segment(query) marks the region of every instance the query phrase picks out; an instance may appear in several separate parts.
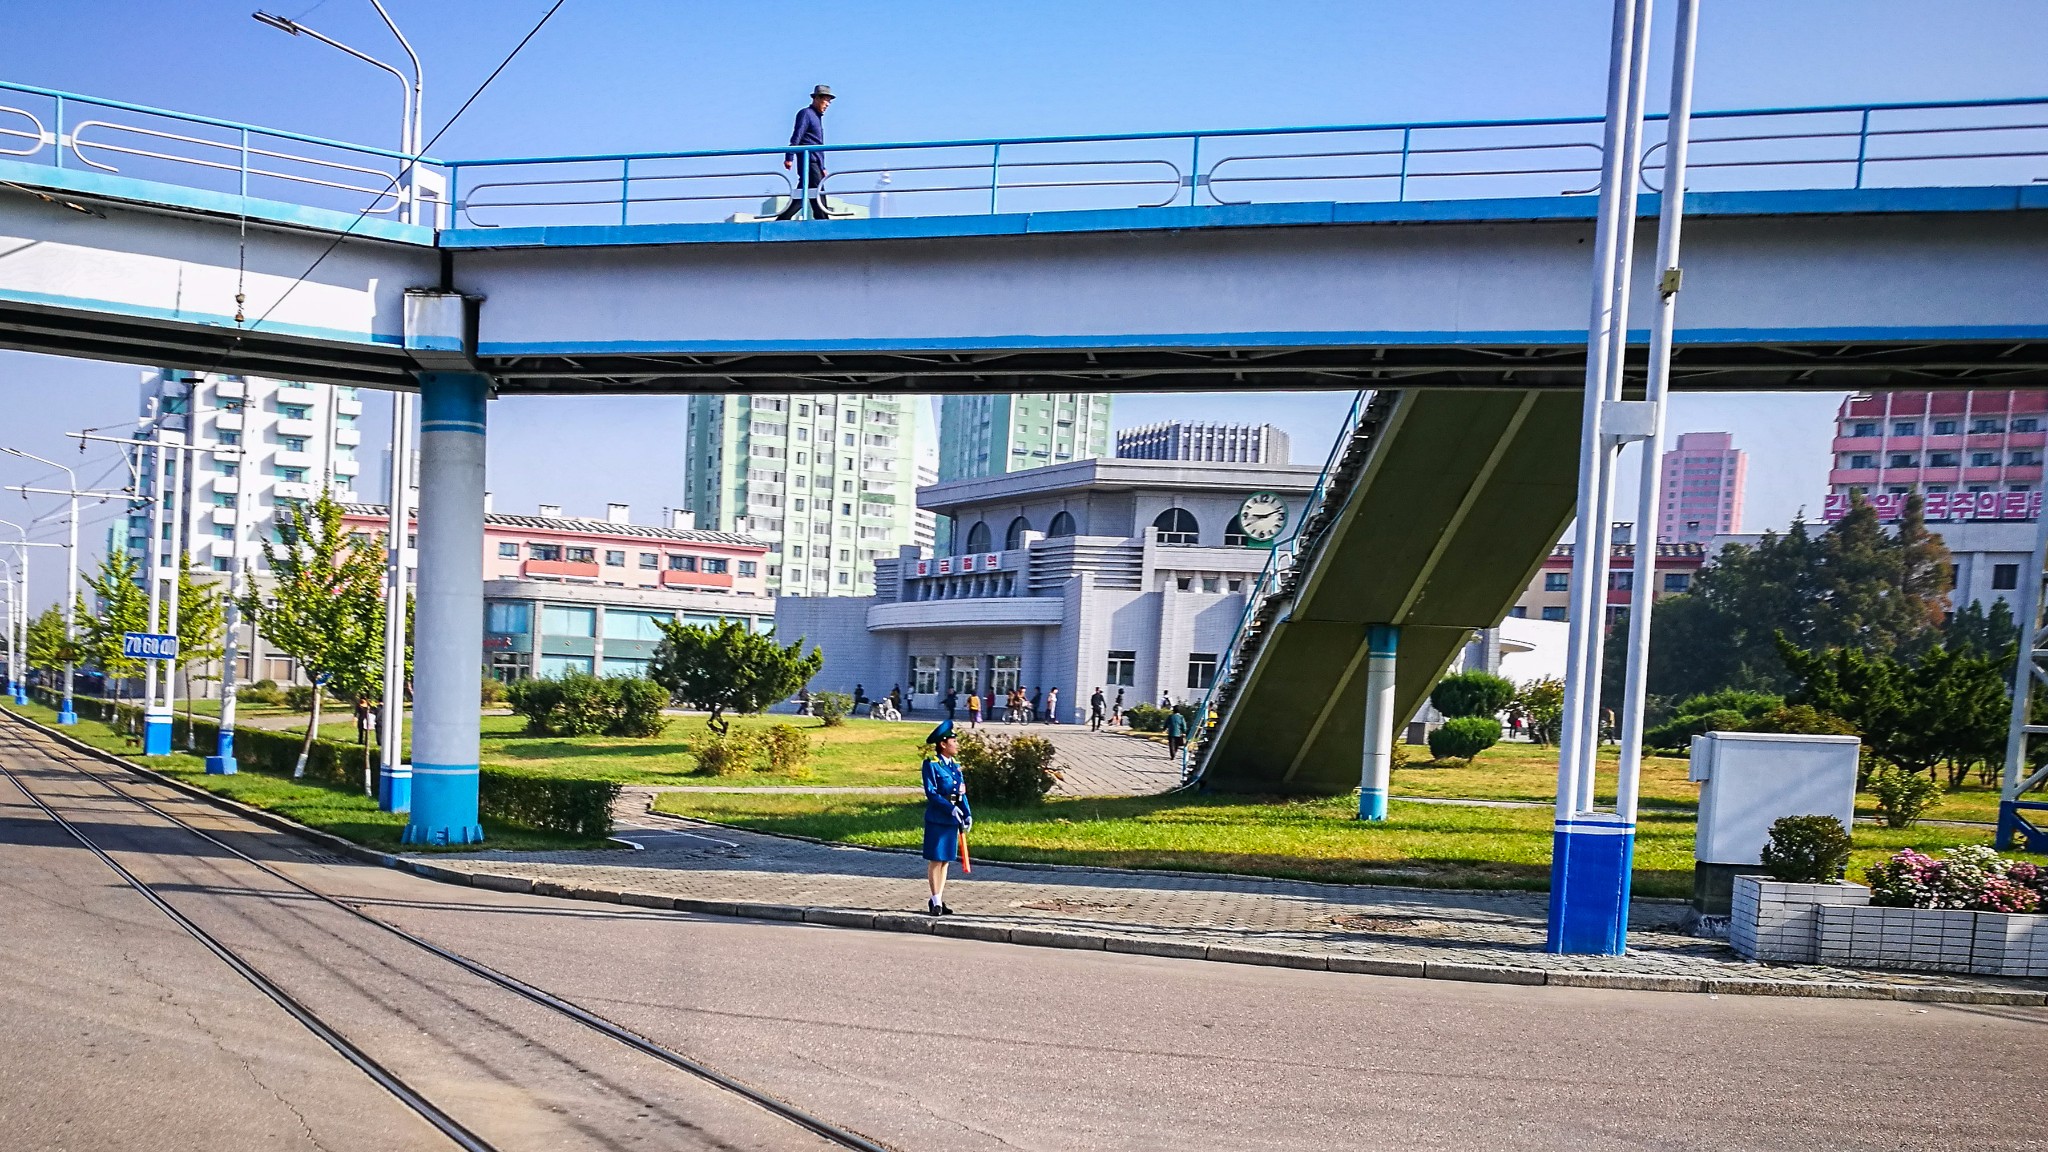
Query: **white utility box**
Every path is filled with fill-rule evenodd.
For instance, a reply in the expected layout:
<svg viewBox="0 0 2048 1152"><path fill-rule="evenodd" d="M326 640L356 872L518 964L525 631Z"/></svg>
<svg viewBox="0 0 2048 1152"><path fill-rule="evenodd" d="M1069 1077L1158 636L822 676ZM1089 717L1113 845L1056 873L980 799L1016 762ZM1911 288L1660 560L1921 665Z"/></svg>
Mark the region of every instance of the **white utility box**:
<svg viewBox="0 0 2048 1152"><path fill-rule="evenodd" d="M1848 831L1853 824L1860 740L1852 736L1714 732L1692 738L1689 779L1701 784L1696 835L1695 912L1706 915L1727 915L1734 875L1760 872L1760 855L1775 821L1786 816L1831 815Z"/></svg>

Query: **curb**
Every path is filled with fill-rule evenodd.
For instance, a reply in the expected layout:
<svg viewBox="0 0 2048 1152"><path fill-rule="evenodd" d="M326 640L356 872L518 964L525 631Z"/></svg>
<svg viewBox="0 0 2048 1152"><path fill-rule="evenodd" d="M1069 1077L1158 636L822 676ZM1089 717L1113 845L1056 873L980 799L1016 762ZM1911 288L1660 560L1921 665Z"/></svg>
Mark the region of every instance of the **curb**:
<svg viewBox="0 0 2048 1152"><path fill-rule="evenodd" d="M459 870L377 851L188 784L89 745L2 708L8 717L70 748L271 828L315 843L351 858L459 886L711 916L808 924L813 926L918 934L1027 946L1099 951L1177 959L1395 977L1512 985L1784 997L1833 998L2030 1007L2048 1005L2048 991L1902 985L1860 981L1787 980L1551 969L1503 965L1379 958L1212 944L1081 930L1004 924L971 918L954 920L913 913L712 900L554 882L500 874ZM1037 865L1048 870L1077 866Z"/></svg>

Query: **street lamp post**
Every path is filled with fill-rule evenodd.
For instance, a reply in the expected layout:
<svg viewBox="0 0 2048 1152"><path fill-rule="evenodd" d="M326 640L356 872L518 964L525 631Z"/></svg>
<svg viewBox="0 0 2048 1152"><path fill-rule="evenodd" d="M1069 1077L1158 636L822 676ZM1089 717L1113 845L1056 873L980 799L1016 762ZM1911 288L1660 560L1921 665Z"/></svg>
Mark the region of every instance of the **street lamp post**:
<svg viewBox="0 0 2048 1152"><path fill-rule="evenodd" d="M6 637L9 655L7 692L12 702L18 706L26 703L22 688L20 668L25 644L19 625L25 599L22 586L26 579L26 561L23 555L21 565L23 574L20 580L15 577L15 561L0 559L0 570L4 570L8 619Z"/></svg>
<svg viewBox="0 0 2048 1152"><path fill-rule="evenodd" d="M77 598L78 490L75 472L70 468L17 448L0 446L0 451L63 471L67 474L69 495L67 558L67 580L64 607L65 634L67 643L62 699L58 720L59 725L75 725L77 721L73 692L74 688L75 664L70 650L76 643L75 603Z"/></svg>
<svg viewBox="0 0 2048 1152"><path fill-rule="evenodd" d="M392 75L401 83L404 101L401 129L401 150L406 156L404 192L405 218L410 222L418 222L418 199L419 181L418 160L423 114L423 72L418 56L379 0L370 1L401 45L412 66L413 76L409 83L405 74L394 66L291 19L260 10L252 13L252 18L263 24L295 36L307 36Z"/></svg>

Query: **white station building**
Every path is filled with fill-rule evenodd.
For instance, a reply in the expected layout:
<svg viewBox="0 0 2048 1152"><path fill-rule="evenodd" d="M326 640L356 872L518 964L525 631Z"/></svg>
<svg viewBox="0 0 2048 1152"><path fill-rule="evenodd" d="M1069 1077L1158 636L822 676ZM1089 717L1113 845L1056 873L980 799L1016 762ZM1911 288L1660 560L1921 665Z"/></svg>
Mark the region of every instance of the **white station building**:
<svg viewBox="0 0 2048 1152"><path fill-rule="evenodd" d="M1058 689L1061 722L1085 721L1089 695L1099 685L1112 700L1120 688L1127 704L1199 700L1209 687L1245 607L1245 594L1270 556L1270 544L1294 531L1319 473L1315 467L1101 458L920 488L918 506L950 521L951 555L930 556L911 546L876 562L874 597L781 597L776 606L776 634L786 641L800 636L824 650L825 662L812 690L850 691L858 684L876 698L900 685L920 711L934 707L947 690L1002 695L1018 684L1035 693Z"/></svg>

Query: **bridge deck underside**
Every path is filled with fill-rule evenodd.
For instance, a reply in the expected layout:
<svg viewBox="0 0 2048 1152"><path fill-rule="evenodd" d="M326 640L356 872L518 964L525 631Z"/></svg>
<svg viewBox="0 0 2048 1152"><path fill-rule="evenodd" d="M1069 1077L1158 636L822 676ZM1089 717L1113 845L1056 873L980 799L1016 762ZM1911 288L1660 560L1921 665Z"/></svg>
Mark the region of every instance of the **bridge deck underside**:
<svg viewBox="0 0 2048 1152"><path fill-rule="evenodd" d="M1370 455L1298 586L1255 654L1208 750L1206 783L1219 791L1338 794L1358 784L1363 736L1365 642L1368 625L1401 625L1395 714L1410 717L1475 628L1491 626L1504 616L1571 518L1575 494L1580 404L1570 392L1474 390L1403 392L1377 434Z"/></svg>

